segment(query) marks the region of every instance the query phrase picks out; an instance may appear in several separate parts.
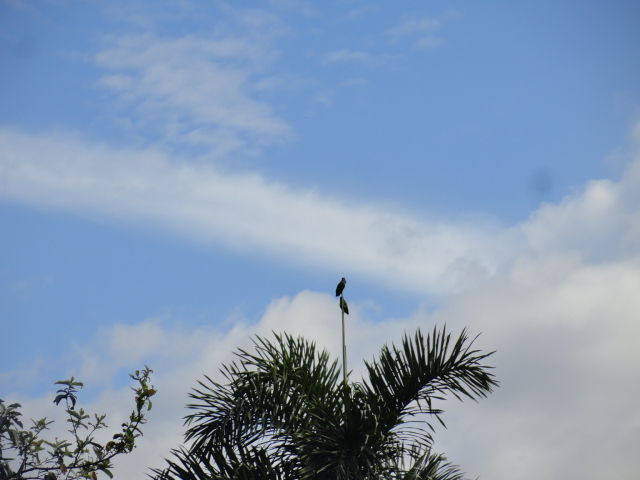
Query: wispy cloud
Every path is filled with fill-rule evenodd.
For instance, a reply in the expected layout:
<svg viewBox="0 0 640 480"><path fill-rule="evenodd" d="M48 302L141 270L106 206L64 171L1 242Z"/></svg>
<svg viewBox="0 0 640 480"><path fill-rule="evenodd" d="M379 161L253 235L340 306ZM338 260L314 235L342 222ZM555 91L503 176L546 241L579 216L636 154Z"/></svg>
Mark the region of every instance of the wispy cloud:
<svg viewBox="0 0 640 480"><path fill-rule="evenodd" d="M295 189L255 174L225 174L211 166L185 162L154 150L115 149L88 144L65 134L29 135L16 130L0 129L0 193L2 197L41 207L63 209L81 214L100 215L124 222L147 222L192 241L216 244L238 250L249 250L276 256L290 263L351 270L389 284L415 291L436 293L453 292L494 275L524 250L536 255L570 258L574 253L589 261L616 259L610 255L640 254L640 169L638 161L632 162L622 181L599 180L588 183L583 191L557 205L544 205L524 224L503 230L482 221L448 221L414 217L396 211L324 196L317 192Z"/></svg>
<svg viewBox="0 0 640 480"><path fill-rule="evenodd" d="M152 223L194 241L222 244L229 248L261 251L292 263L313 264L317 266L347 268L414 291L454 291L464 278L492 275L499 266L496 262L495 228L479 223L447 222L421 220L401 213L326 197L311 191L297 190L254 174L224 174L209 166L188 164L155 151L115 150L102 146L93 146L64 135L31 136L12 130L1 130L0 141L3 147L0 153L0 196L36 206L58 208L75 212L101 215L119 220Z"/></svg>
<svg viewBox="0 0 640 480"><path fill-rule="evenodd" d="M419 17L407 19L402 23L385 31L383 35L388 39L388 43L393 45L405 42L410 42L413 48L424 49L440 46L443 40L437 35L442 26L442 20L426 16ZM321 57L321 61L326 64L341 63L359 64L369 66L384 66L397 57L397 53L384 53L378 49L363 50L346 47L328 52ZM364 11L370 13L369 9Z"/></svg>
<svg viewBox="0 0 640 480"><path fill-rule="evenodd" d="M329 63L338 62L369 62L373 59L370 54L366 52L354 50L346 49L335 50L337 51L328 52L325 56L325 61Z"/></svg>
<svg viewBox="0 0 640 480"><path fill-rule="evenodd" d="M3 128L0 132L0 193L2 197L45 208L57 208L82 214L99 215L126 222L147 222L193 241L217 244L237 250L250 250L276 256L288 262L351 270L386 283L415 291L437 293L456 291L467 284L491 277L524 250L532 254L569 258L576 254L588 261L615 260L612 255L640 254L640 161L634 161L621 181L599 180L588 183L582 192L567 198L558 205L543 205L528 222L506 229L481 221L450 221L418 218L396 211L324 196L317 192L295 189L255 174L228 174L208 165L188 163L155 150L116 149L89 144L66 134L34 135Z"/></svg>
<svg viewBox="0 0 640 480"><path fill-rule="evenodd" d="M437 35L442 23L441 20L427 16L420 16L422 17L408 19L398 26L388 29L386 33L394 43L407 39L412 42L414 48L431 48L439 46L443 40Z"/></svg>
<svg viewBox="0 0 640 480"><path fill-rule="evenodd" d="M33 5L31 5L27 2L23 0L7 0L3 3L7 6L14 9L21 10L36 11L36 10Z"/></svg>
<svg viewBox="0 0 640 480"><path fill-rule="evenodd" d="M132 119L136 132L161 141L180 142L208 147L214 154L219 156L238 151L245 152L286 138L291 132L290 126L274 112L270 105L255 98L254 85L262 80L262 74L277 54L266 42L240 37L203 38L193 35L176 38L159 38L150 34L117 37L113 38L111 46L95 56L97 65L107 71L97 82L100 87L114 94L125 115ZM246 22L258 22L246 18Z"/></svg>
<svg viewBox="0 0 640 480"><path fill-rule="evenodd" d="M338 64L356 65L370 67L383 67L388 65L394 61L396 55L388 53L384 53L379 51L369 51L346 48L339 49L327 52L320 56L321 63L325 65Z"/></svg>
<svg viewBox="0 0 640 480"><path fill-rule="evenodd" d="M363 19L370 15L375 14L380 12L380 7L373 5L368 5L368 6L351 9L342 15L336 18L332 23L336 23L358 21Z"/></svg>

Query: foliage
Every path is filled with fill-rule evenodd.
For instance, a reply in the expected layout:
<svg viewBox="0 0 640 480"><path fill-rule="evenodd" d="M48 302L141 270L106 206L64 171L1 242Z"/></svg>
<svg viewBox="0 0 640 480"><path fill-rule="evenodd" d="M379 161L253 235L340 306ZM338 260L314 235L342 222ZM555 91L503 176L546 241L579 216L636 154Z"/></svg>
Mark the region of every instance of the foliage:
<svg viewBox="0 0 640 480"><path fill-rule="evenodd" d="M66 407L67 421L70 425L71 440L60 439L44 440L43 434L53 422L44 418L36 421L32 419L32 426L25 430L21 421L20 404L16 403L6 406L0 398L0 480L57 479L74 479L85 478L95 480L98 472L104 472L109 478L113 478L111 471L113 458L118 455L129 453L135 448L136 438L142 435L140 428L146 421L144 413L152 408L151 398L157 391L149 384L151 371L146 365L143 370L129 376L138 383L136 387L132 387L135 393L135 407L130 416L129 421L122 424L120 432L113 435L112 439L103 446L93 440L97 431L107 427L105 420L106 415L93 414L93 418L81 408L76 411L77 395L77 387L83 388L83 382L75 381L74 377L68 380L54 382L62 387L58 390L54 402L57 406L62 402ZM5 457L6 452L12 457Z"/></svg>
<svg viewBox="0 0 640 480"><path fill-rule="evenodd" d="M314 480L318 479L345 480L401 479L408 480L459 480L463 475L441 455L432 452L432 428L427 419L431 417L441 421L442 412L433 402L449 393L460 399L466 397L475 400L486 396L498 383L484 361L491 353L485 354L473 349L466 328L455 341L445 329L435 329L425 338L419 330L413 337L405 335L401 347L384 346L377 360L366 364L367 379L348 385L341 381L337 361L331 361L326 351L317 352L315 344L301 338L276 335L274 343L259 337L254 341L256 354L241 350L237 353L238 361L221 368L228 383L220 384L207 377L189 396L196 401L187 407L195 411L185 417L188 428L184 439L191 445L173 451L174 456L164 471L154 470L156 480L254 480Z"/></svg>

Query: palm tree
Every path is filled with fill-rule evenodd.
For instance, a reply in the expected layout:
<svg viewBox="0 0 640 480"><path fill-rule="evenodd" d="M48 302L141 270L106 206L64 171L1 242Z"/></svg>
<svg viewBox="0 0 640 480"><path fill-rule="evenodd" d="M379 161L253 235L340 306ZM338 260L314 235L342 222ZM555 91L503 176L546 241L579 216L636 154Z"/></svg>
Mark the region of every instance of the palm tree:
<svg viewBox="0 0 640 480"><path fill-rule="evenodd" d="M384 345L377 360L366 364L366 377L360 382L346 384L341 381L338 361L331 361L326 351L318 351L313 342L287 335L276 335L274 342L258 337L254 341L255 353L239 350L236 362L221 368L228 383L220 384L207 377L189 396L195 401L187 407L195 411L185 417L188 428L185 439L189 445L173 451L175 458L164 471L154 470L156 480L258 480L372 480L376 479L431 480L460 480L463 475L441 455L432 452L432 426L428 421L431 416L442 423L441 412L433 403L448 394L475 399L486 397L498 383L483 360L490 355L474 350L466 329L453 341L450 333L435 328L425 338L419 330L412 337L405 334L401 348Z"/></svg>

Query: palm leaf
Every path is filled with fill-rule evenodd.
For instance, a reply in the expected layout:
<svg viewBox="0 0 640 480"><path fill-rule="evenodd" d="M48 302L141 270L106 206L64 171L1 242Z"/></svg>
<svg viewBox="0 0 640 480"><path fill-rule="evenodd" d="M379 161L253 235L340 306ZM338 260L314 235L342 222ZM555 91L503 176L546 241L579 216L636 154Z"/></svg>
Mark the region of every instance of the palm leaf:
<svg viewBox="0 0 640 480"><path fill-rule="evenodd" d="M237 362L223 368L223 372L230 381L228 385L220 385L207 377L208 383L200 382L201 387L189 395L198 402L187 405L196 412L186 417L186 423L192 426L186 432L185 439L194 441L192 450L202 452L213 452L219 450L222 445L235 444L240 452L249 445L258 444L274 449L284 449L283 455L291 450L291 439L296 433L310 428L310 420L315 408L321 405L325 408L340 408L340 400L337 395L339 380L337 361L330 363L326 351L317 354L314 344L301 338L295 339L289 335L277 336L274 344L258 337L255 341L256 355L240 350Z"/></svg>
<svg viewBox="0 0 640 480"><path fill-rule="evenodd" d="M247 455L241 458L231 449L227 449L225 454L218 453L210 458L182 448L172 451L176 461L167 460L169 467L162 471L154 468L155 480L288 480L296 480L291 465L282 464L276 465L272 463L270 456L266 451L255 448L250 450Z"/></svg>
<svg viewBox="0 0 640 480"><path fill-rule="evenodd" d="M419 328L413 338L405 335L402 341L402 348L384 346L378 359L371 363L365 362L368 375L368 379L361 386L372 403L378 405L385 428L391 429L403 423L407 417L420 413L432 414L444 425L440 417L441 411L433 406L433 400L443 399L445 394L450 393L460 400L464 396L475 400L486 396L498 383L490 371L491 367L481 362L493 353L483 354L472 348L474 340L469 341L468 331L464 329L458 338L453 342L450 334L446 332L446 327L439 331L435 326L432 333L425 338Z"/></svg>

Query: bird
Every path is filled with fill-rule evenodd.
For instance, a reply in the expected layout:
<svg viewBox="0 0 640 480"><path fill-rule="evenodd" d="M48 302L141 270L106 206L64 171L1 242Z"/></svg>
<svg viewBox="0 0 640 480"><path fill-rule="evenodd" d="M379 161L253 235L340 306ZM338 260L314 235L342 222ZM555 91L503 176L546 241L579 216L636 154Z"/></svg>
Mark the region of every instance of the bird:
<svg viewBox="0 0 640 480"><path fill-rule="evenodd" d="M342 310L345 314L349 315L349 311L347 302L345 301L343 297L340 297L340 306Z"/></svg>
<svg viewBox="0 0 640 480"><path fill-rule="evenodd" d="M340 296L342 293L346 285L346 279L343 277L341 281L339 283L336 288L336 297Z"/></svg>

